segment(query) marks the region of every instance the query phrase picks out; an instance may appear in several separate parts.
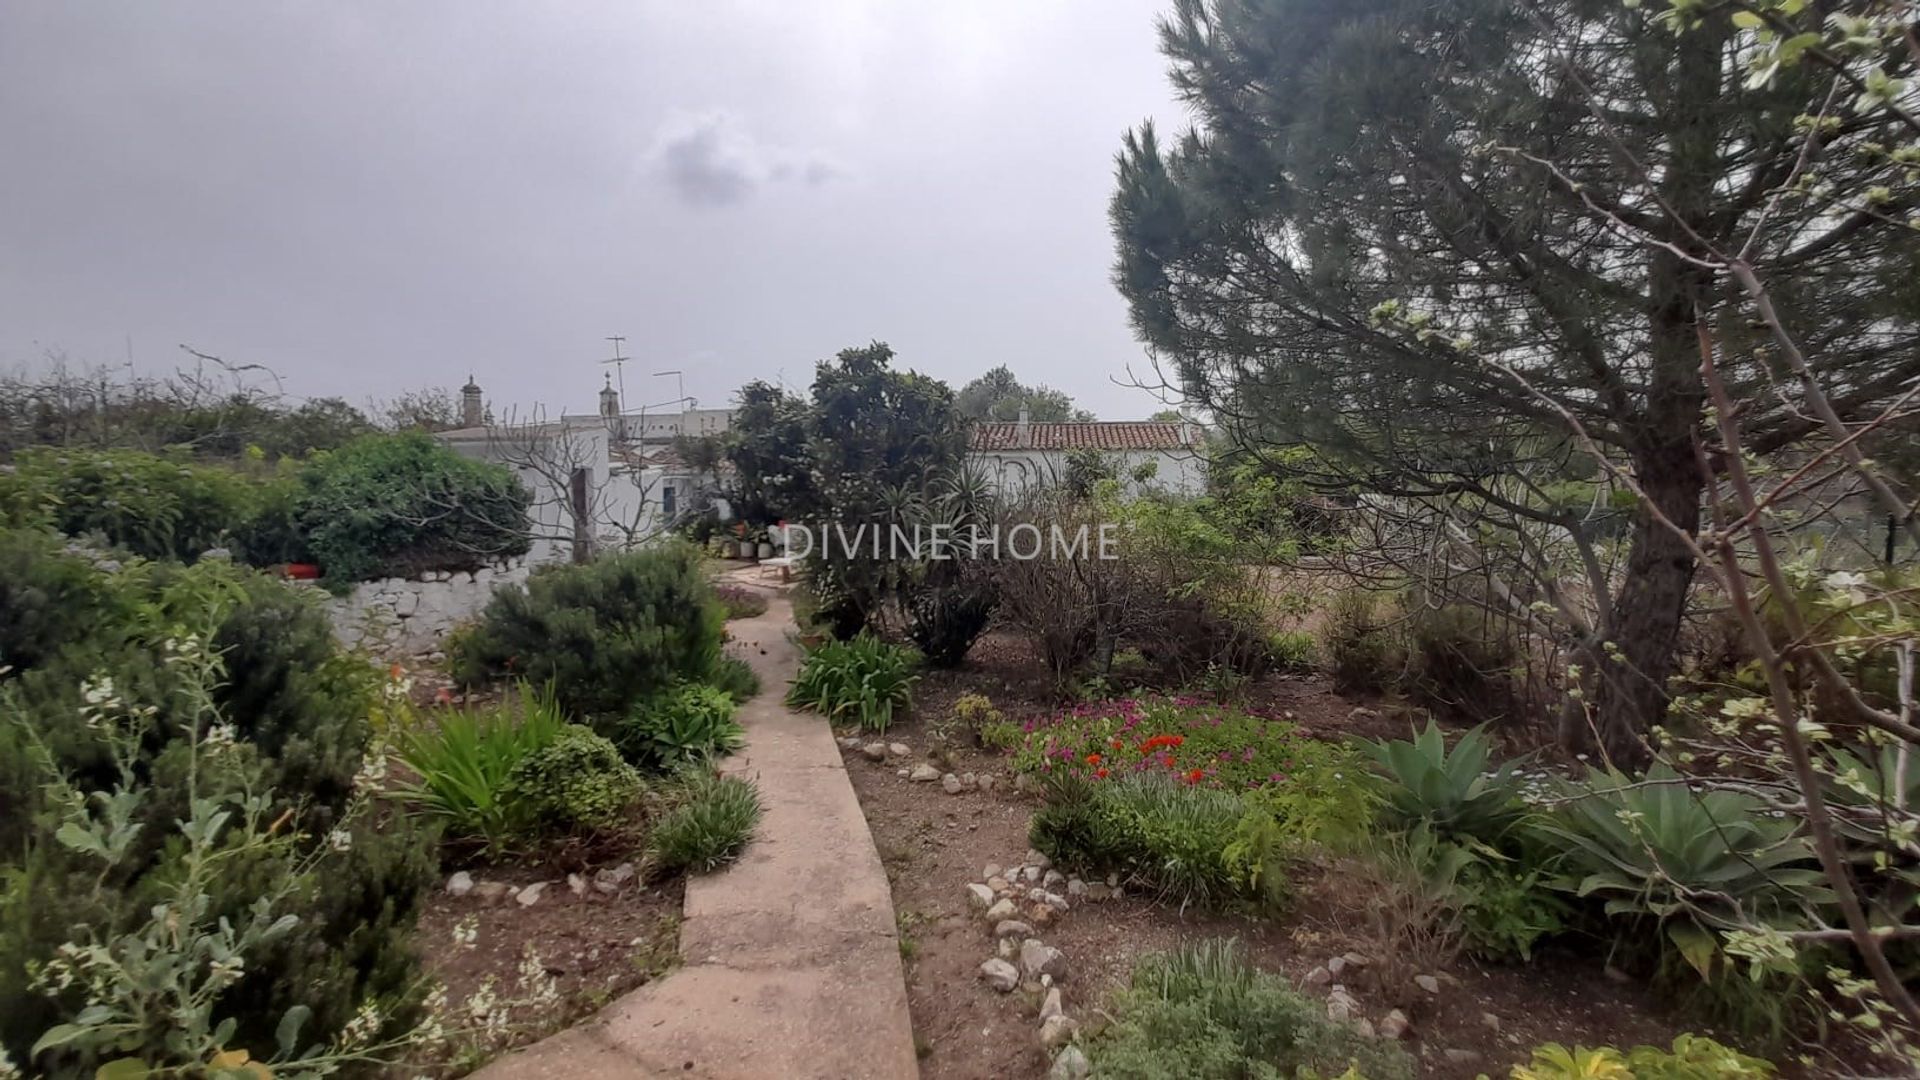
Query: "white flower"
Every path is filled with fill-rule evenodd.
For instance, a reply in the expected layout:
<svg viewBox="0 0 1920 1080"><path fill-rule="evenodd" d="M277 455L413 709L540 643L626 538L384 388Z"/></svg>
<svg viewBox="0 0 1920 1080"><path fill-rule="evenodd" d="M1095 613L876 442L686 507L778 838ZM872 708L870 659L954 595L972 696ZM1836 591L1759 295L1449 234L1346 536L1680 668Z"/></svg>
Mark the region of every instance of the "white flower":
<svg viewBox="0 0 1920 1080"><path fill-rule="evenodd" d="M217 750L232 746L237 741L237 730L234 724L224 721L210 725L205 735L205 744L209 750Z"/></svg>
<svg viewBox="0 0 1920 1080"><path fill-rule="evenodd" d="M352 834L344 828L335 828L328 834L327 841L330 848L337 852L346 852L350 850L352 845Z"/></svg>
<svg viewBox="0 0 1920 1080"><path fill-rule="evenodd" d="M455 945L462 948L472 948L477 941L478 929L478 920L476 916L469 915L454 925L451 932L451 936Z"/></svg>

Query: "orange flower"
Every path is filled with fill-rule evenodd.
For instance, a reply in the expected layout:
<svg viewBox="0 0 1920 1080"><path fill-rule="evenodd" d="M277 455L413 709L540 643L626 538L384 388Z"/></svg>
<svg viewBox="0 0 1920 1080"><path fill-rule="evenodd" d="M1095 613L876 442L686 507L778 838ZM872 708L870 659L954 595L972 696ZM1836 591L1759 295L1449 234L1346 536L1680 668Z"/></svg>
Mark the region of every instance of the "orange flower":
<svg viewBox="0 0 1920 1080"><path fill-rule="evenodd" d="M1190 771L1186 774L1186 781L1190 784L1197 784L1203 778L1204 774L1203 770L1197 768Z"/></svg>
<svg viewBox="0 0 1920 1080"><path fill-rule="evenodd" d="M1109 770L1103 767L1095 770L1094 775L1098 778L1104 779L1108 776Z"/></svg>
<svg viewBox="0 0 1920 1080"><path fill-rule="evenodd" d="M1103 759L1101 754L1096 752L1088 754L1085 759L1088 764L1095 765L1099 765Z"/></svg>
<svg viewBox="0 0 1920 1080"><path fill-rule="evenodd" d="M401 680L404 675L404 668L400 663L396 662L391 665L389 674L391 679L395 681Z"/></svg>

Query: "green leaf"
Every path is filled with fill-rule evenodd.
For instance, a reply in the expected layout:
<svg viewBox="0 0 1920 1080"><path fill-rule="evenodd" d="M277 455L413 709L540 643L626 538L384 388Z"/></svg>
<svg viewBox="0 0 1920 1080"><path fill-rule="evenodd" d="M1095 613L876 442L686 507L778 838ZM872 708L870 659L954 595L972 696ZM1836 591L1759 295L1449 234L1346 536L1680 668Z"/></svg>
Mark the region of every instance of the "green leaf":
<svg viewBox="0 0 1920 1080"><path fill-rule="evenodd" d="M63 824L56 830L55 837L60 843L73 850L106 858L107 850L97 835L76 823L68 822Z"/></svg>
<svg viewBox="0 0 1920 1080"><path fill-rule="evenodd" d="M1713 962L1718 950L1718 942L1710 932L1690 922L1674 921L1667 924L1667 935L1691 966L1705 979L1710 979Z"/></svg>
<svg viewBox="0 0 1920 1080"><path fill-rule="evenodd" d="M95 1080L142 1080L151 1075L151 1070L145 1062L136 1058L120 1058L103 1064L95 1071Z"/></svg>
<svg viewBox="0 0 1920 1080"><path fill-rule="evenodd" d="M61 1024L47 1030L31 1048L28 1057L36 1057L45 1050L63 1045L86 1033L87 1029L77 1024Z"/></svg>
<svg viewBox="0 0 1920 1080"><path fill-rule="evenodd" d="M1748 11L1735 11L1731 17L1734 25L1744 29L1755 29L1765 26L1765 20L1756 13Z"/></svg>

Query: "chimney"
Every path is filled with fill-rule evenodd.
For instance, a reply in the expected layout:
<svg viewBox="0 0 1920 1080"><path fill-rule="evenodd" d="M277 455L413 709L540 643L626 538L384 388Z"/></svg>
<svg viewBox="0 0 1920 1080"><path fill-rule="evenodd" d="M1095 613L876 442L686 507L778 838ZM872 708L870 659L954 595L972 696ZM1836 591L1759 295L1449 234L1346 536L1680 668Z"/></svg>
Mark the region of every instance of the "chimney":
<svg viewBox="0 0 1920 1080"><path fill-rule="evenodd" d="M611 385L611 378L609 374L606 378L606 384L599 393L600 414L604 419L615 420L621 415L621 404L618 392Z"/></svg>
<svg viewBox="0 0 1920 1080"><path fill-rule="evenodd" d="M1023 448L1031 448L1030 417L1030 409L1023 403L1019 410L1016 429L1017 437L1017 443Z"/></svg>
<svg viewBox="0 0 1920 1080"><path fill-rule="evenodd" d="M470 428L484 426L485 416L481 390L470 373L468 383L461 389L461 410L462 426Z"/></svg>

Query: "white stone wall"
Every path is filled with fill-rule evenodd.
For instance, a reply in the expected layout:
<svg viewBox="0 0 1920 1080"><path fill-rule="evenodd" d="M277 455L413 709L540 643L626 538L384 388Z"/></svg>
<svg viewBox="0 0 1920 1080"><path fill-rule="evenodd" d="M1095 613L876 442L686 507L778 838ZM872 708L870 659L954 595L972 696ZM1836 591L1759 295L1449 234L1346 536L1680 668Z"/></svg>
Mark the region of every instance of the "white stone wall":
<svg viewBox="0 0 1920 1080"><path fill-rule="evenodd" d="M427 572L418 579L389 578L360 583L348 596L332 598L327 605L337 639L345 646L365 648L379 655L416 655L439 651L442 638L453 626L479 615L499 585L524 583L530 571L527 559L523 557L469 572L449 571Z"/></svg>

